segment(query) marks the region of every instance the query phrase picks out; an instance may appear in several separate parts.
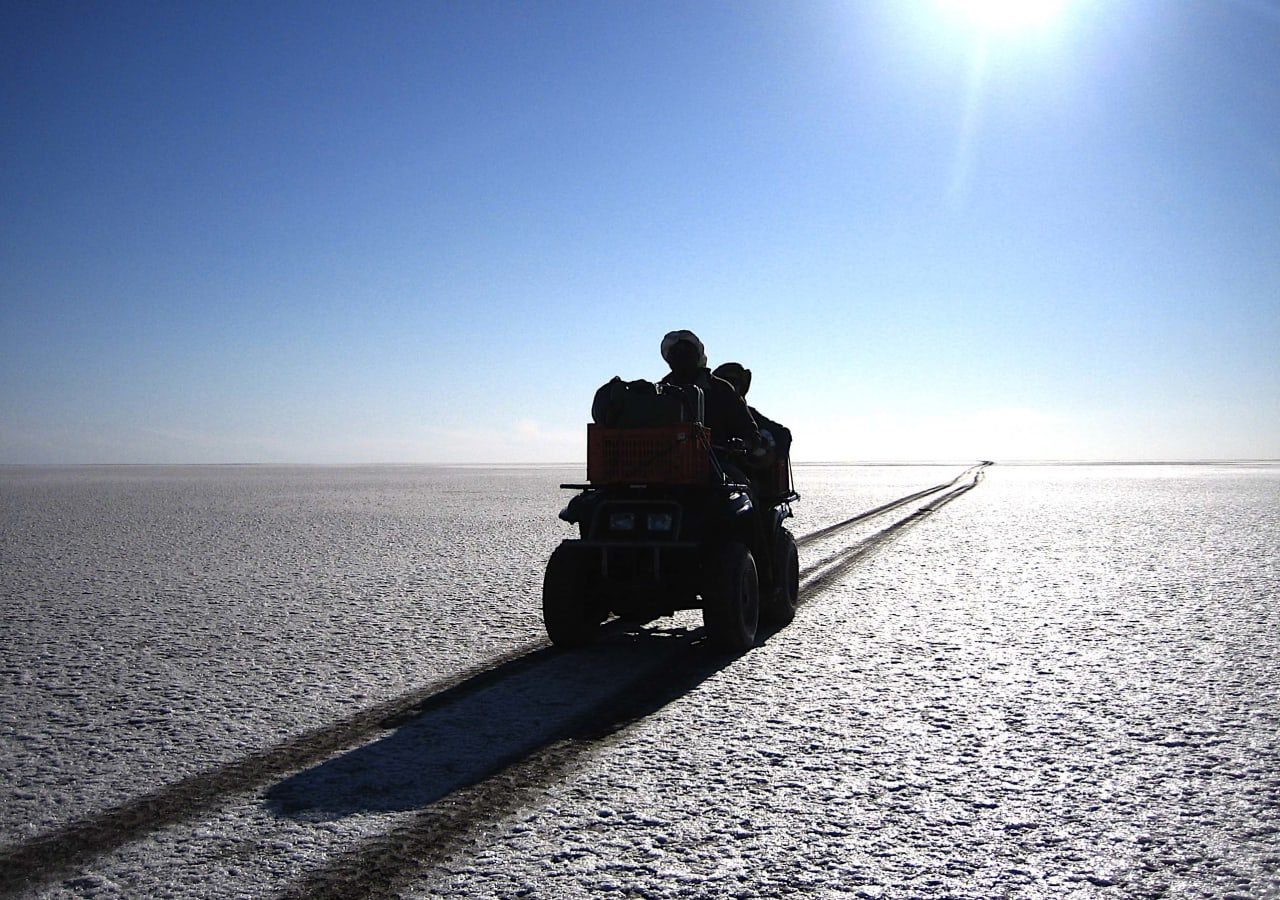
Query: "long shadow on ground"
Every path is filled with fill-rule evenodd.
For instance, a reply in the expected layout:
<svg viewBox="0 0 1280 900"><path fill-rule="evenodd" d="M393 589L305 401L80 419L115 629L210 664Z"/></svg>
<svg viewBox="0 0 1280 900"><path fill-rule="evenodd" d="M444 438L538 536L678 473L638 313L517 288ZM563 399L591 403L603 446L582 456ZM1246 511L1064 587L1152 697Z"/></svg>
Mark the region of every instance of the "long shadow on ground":
<svg viewBox="0 0 1280 900"><path fill-rule="evenodd" d="M434 704L434 709L406 717L385 737L337 756L278 783L266 792L268 806L279 815L310 821L326 821L357 813L419 811L459 790L477 784L556 740L599 736L647 714L686 693L732 660L704 646L703 630L666 629L630 630L613 629L592 647L544 657L537 666L523 667L476 690L462 690L452 702Z"/></svg>
<svg viewBox="0 0 1280 900"><path fill-rule="evenodd" d="M226 796L258 786L391 728L389 735L279 782L268 791L268 802L279 814L304 819L333 819L361 810L423 809L461 787L481 781L556 738L610 731L659 707L729 662L705 648L703 630L640 630L613 623L604 627L599 645L569 654L534 645L518 649L447 683L427 686L201 774L183 780L23 842L0 849L0 896L36 888L79 865L156 829L184 821L218 805ZM659 678L657 670L682 658L672 671Z"/></svg>
<svg viewBox="0 0 1280 900"><path fill-rule="evenodd" d="M399 726L395 733L284 780L267 792L268 802L280 815L307 821L323 821L365 811L402 811L414 813L406 822L354 846L295 883L281 897L311 900L388 896L468 843L479 824L493 821L534 800L602 745L600 739L688 694L735 659L706 647L704 629L691 630L655 630L608 634L591 648L565 653Z"/></svg>

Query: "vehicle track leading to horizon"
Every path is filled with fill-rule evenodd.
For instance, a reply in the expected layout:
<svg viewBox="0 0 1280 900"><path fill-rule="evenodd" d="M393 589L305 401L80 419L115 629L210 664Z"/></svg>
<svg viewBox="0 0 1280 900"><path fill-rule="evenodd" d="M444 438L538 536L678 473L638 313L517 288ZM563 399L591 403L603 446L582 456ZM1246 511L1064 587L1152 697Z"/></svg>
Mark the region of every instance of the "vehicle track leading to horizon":
<svg viewBox="0 0 1280 900"><path fill-rule="evenodd" d="M499 728L486 753L462 771L415 795L420 807L410 821L345 850L330 864L296 882L287 895L301 897L375 896L421 874L423 863L443 859L465 842L476 827L519 805L601 743L598 739L666 705L733 661L706 648L701 629L638 629L615 622L606 625L599 646L569 653L552 649L545 640L532 641L445 680L435 682L222 766L173 783L102 812L0 850L0 892L14 895L35 889L91 861L162 829L208 814L232 798L280 781L266 792L278 816L306 814L311 810L289 793L309 771L322 770L337 753L339 761L386 742L372 738L408 728L428 728L447 719L491 721L510 711L513 698L534 710ZM982 462L945 481L797 537L799 547L833 547L802 568L801 602L805 604L899 534L978 485L989 462ZM905 516L849 544L841 541L850 530L922 501ZM541 719L538 710L561 706L566 686L580 691L578 701ZM448 741L439 762L446 769L458 768L448 757Z"/></svg>

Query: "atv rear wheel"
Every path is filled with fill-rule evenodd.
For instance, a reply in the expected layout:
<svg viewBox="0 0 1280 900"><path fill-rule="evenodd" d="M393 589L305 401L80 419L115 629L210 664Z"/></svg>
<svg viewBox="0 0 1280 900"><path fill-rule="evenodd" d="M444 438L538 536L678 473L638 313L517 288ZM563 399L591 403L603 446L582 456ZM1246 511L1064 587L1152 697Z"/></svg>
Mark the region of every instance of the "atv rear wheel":
<svg viewBox="0 0 1280 900"><path fill-rule="evenodd" d="M760 611L759 583L754 559L748 548L741 543L733 542L721 546L710 555L704 572L703 599L703 619L711 642L722 649L734 652L744 652L754 646Z"/></svg>
<svg viewBox="0 0 1280 900"><path fill-rule="evenodd" d="M771 624L784 627L793 620L798 605L799 587L799 567L797 546L794 537L788 528L780 527L774 545L774 575L769 596L761 608L761 618Z"/></svg>
<svg viewBox="0 0 1280 900"><path fill-rule="evenodd" d="M606 614L592 594L582 566L582 557L561 546L554 551L546 567L543 586L543 618L548 637L555 646L565 648L579 647L589 643L595 638L599 626Z"/></svg>

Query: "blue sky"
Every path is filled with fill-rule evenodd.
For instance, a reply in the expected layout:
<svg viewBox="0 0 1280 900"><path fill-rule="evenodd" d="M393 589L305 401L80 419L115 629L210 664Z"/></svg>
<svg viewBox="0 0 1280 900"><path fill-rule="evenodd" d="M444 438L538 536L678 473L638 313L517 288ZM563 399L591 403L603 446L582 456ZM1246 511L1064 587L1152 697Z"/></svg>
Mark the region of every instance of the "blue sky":
<svg viewBox="0 0 1280 900"><path fill-rule="evenodd" d="M839 3L8 4L1 35L0 462L538 462L582 459L591 393L611 376L660 377L659 339L670 328L693 328L715 363L734 358L754 369L753 402L795 431L797 459L1280 458L1280 4L1266 0L1052 0L1043 21L1014 26L978 16L964 0L870 0Z"/></svg>

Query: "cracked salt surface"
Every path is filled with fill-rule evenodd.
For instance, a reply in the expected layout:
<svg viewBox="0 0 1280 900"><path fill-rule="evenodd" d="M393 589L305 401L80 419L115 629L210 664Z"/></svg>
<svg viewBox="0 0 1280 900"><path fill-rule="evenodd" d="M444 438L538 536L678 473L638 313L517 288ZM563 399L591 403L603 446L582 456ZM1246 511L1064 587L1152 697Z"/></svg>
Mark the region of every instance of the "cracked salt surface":
<svg viewBox="0 0 1280 900"><path fill-rule="evenodd" d="M979 488L908 527L807 599L794 624L739 660L714 660L696 642L696 612L644 633L617 631L590 652L517 659L450 703L409 715L287 771L229 781L222 793L193 799L193 810L116 837L27 894L48 897L349 895L594 897L599 896L1280 896L1280 628L1280 467L993 467ZM401 468L156 468L0 469L0 558L3 611L0 716L0 854L40 836L313 730L538 642L541 565L568 528L553 518L576 471ZM954 475L957 467L799 467L798 535ZM801 564L910 514L912 507L803 548Z"/></svg>

